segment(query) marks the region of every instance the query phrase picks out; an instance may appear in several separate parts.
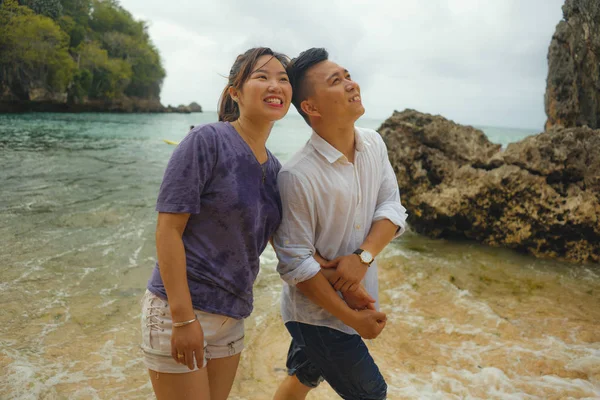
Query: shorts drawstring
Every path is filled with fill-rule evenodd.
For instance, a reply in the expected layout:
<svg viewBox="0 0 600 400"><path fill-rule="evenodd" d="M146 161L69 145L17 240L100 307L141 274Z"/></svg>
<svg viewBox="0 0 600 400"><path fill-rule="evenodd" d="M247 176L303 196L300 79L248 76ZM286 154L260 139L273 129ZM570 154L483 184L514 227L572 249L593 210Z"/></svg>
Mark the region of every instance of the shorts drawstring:
<svg viewBox="0 0 600 400"><path fill-rule="evenodd" d="M151 302L147 309L146 321L146 325L149 329L149 333L153 330L157 330L164 331L164 327L162 329L160 320L157 316L165 316L165 311L159 311L168 306L166 303L162 306L158 305L154 305L154 302L158 299L154 298Z"/></svg>

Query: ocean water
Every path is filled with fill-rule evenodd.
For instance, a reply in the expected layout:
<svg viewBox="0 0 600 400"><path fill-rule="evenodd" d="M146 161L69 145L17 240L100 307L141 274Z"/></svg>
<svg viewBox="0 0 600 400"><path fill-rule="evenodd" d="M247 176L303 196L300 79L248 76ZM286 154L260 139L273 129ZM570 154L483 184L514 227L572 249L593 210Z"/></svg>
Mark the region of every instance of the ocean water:
<svg viewBox="0 0 600 400"><path fill-rule="evenodd" d="M56 114L0 115L0 399L152 399L152 391L139 351L139 302L155 261L154 232L156 220L154 205L162 174L173 147L163 143L162 139L181 140L191 125L216 121L216 113L180 115ZM380 257L380 284L382 308L390 320L379 338L368 343L389 385L389 399L600 399L600 269L594 265L576 265L533 258L473 243L433 240L409 232L391 244ZM262 267L255 288L255 312L247 321L246 347L230 399L270 399L285 374L285 358L289 339L279 315L280 280L275 270L276 258L270 246L261 257ZM276 125L267 145L283 162L305 143L310 133L300 117L290 115ZM535 131L483 127L492 140L505 146ZM308 396L312 399L336 399L332 390L325 383ZM382 121L363 119L359 125L376 129Z"/></svg>

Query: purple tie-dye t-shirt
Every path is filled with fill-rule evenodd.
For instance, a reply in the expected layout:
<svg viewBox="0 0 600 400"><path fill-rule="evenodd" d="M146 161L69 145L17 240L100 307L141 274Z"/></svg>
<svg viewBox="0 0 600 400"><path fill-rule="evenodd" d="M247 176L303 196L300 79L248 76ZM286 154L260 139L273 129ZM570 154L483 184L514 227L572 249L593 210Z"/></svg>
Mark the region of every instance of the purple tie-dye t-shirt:
<svg viewBox="0 0 600 400"><path fill-rule="evenodd" d="M156 210L160 212L191 214L183 235L186 257L188 282L194 308L239 319L249 316L253 307L252 287L259 270L259 257L281 220L281 202L276 183L281 164L269 151L266 164L260 165L249 147L232 125L226 122L219 122L194 128L176 148L167 166L159 193ZM157 264L148 283L148 289L159 297L166 298L166 293Z"/></svg>

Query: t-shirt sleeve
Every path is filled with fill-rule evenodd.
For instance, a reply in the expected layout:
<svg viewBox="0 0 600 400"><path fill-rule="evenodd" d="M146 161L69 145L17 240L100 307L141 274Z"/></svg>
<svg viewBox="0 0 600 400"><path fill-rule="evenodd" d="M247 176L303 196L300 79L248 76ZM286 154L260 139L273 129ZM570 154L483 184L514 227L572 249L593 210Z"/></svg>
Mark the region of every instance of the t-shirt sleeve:
<svg viewBox="0 0 600 400"><path fill-rule="evenodd" d="M275 170L276 174L279 174L280 170L281 170L282 166L280 162L277 158L273 156L273 158L275 162Z"/></svg>
<svg viewBox="0 0 600 400"><path fill-rule="evenodd" d="M200 210L200 197L211 176L216 159L216 147L214 139L215 135L210 126L203 126L190 132L175 149L168 163L159 192L156 208L157 212L198 214Z"/></svg>

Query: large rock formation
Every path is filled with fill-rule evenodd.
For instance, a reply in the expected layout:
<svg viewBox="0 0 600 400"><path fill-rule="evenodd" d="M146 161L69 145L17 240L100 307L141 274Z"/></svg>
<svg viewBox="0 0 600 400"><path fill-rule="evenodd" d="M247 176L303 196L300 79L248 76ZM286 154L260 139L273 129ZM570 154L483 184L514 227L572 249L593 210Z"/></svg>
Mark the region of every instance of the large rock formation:
<svg viewBox="0 0 600 400"><path fill-rule="evenodd" d="M573 127L586 125L595 129L600 128L600 0L566 0L563 6L563 13L564 19L557 26L549 48L548 59L549 67L545 100L545 107L547 116L546 129L556 126Z"/></svg>
<svg viewBox="0 0 600 400"><path fill-rule="evenodd" d="M387 144L390 158L398 179L403 203L409 211L409 223L416 231L433 237L466 238L497 246L503 246L545 257L557 257L580 262L587 261L600 262L600 150L600 130L593 130L586 127L551 130L509 145L503 152L500 145L491 143L482 132L469 126L461 126L442 117L407 110L393 114L378 130Z"/></svg>

